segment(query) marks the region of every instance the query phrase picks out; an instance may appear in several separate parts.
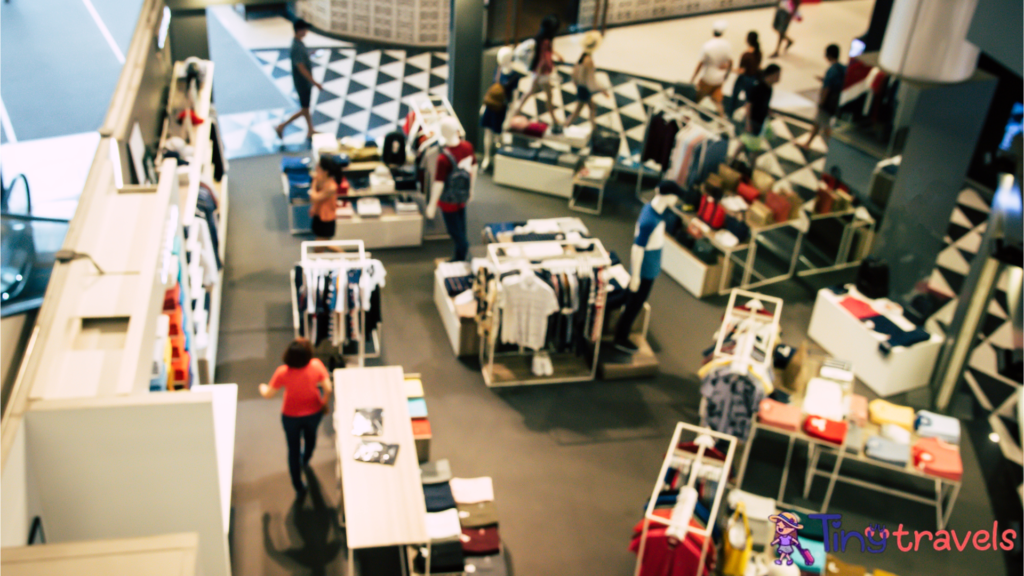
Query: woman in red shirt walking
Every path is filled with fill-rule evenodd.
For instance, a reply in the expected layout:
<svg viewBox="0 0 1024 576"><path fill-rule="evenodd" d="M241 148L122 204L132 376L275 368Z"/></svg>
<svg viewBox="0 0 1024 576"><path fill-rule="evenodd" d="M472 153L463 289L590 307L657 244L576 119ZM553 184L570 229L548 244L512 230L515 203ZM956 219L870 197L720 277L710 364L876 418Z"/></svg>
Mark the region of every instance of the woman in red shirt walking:
<svg viewBox="0 0 1024 576"><path fill-rule="evenodd" d="M296 338L288 347L283 355L284 364L276 369L269 384L260 384L259 391L264 398L272 398L281 387L285 389L282 408L282 420L288 447L288 465L293 486L300 498L306 493L306 486L301 479L301 468L308 465L316 445L317 430L332 389L330 376L325 366L319 359L313 358L313 347L306 338Z"/></svg>

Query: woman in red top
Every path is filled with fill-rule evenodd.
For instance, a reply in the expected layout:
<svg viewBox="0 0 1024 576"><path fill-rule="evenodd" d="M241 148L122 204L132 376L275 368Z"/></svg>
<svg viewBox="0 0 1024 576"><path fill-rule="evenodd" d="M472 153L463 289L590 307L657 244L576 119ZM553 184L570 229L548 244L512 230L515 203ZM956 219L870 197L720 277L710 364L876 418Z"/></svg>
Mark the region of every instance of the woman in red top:
<svg viewBox="0 0 1024 576"><path fill-rule="evenodd" d="M285 388L282 410L282 420L288 447L288 462L292 483L299 497L305 495L306 487L301 478L301 468L308 465L316 444L317 430L332 389L329 373L323 363L318 359L313 358L313 347L306 338L297 338L288 347L283 356L284 365L277 368L268 384L260 384L259 391L264 398L272 398L280 388Z"/></svg>

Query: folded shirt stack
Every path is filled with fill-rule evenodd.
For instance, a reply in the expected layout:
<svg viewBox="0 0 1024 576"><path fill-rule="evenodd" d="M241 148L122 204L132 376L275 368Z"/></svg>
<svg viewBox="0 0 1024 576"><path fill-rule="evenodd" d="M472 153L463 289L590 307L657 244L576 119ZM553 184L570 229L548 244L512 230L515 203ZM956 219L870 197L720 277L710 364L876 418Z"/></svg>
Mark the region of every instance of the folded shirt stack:
<svg viewBox="0 0 1024 576"><path fill-rule="evenodd" d="M488 476L470 479L454 478L450 482L461 525L463 553L468 556L486 556L498 554L502 548L498 526L498 519L495 505L492 479Z"/></svg>
<svg viewBox="0 0 1024 576"><path fill-rule="evenodd" d="M428 414L421 380L417 379L407 379L405 382L405 390L414 439L419 440L429 439L432 436L430 423L427 417ZM446 465L448 461L443 461Z"/></svg>
<svg viewBox="0 0 1024 576"><path fill-rule="evenodd" d="M446 290L449 296L453 298L458 295L468 290L472 289L473 281L474 276L468 275L470 276L454 277L448 277L444 279Z"/></svg>
<svg viewBox="0 0 1024 576"><path fill-rule="evenodd" d="M960 444L960 424L959 420L953 417L937 414L927 411L922 410L918 411L914 422L914 426L919 436L941 439L950 444L957 446Z"/></svg>
<svg viewBox="0 0 1024 576"><path fill-rule="evenodd" d="M879 436L873 436L866 441L864 450L865 456L883 462L899 466L906 465L910 457L910 446Z"/></svg>
<svg viewBox="0 0 1024 576"><path fill-rule="evenodd" d="M356 211L361 216L380 216L382 213L382 206L379 198L360 198L356 205Z"/></svg>
<svg viewBox="0 0 1024 576"><path fill-rule="evenodd" d="M430 565L430 573L462 572L464 568L464 558L462 550L461 529L458 515L449 482L452 476L449 463L446 459L433 462L425 463L420 466L421 479L427 509L426 520L428 534L431 540ZM421 550L414 562L418 572L425 572L426 558Z"/></svg>
<svg viewBox="0 0 1024 576"><path fill-rule="evenodd" d="M898 405L879 399L869 402L869 414L871 422L880 426L891 423L899 426L907 430L913 430L914 426L915 414L912 408L905 406Z"/></svg>
<svg viewBox="0 0 1024 576"><path fill-rule="evenodd" d="M955 481L960 481L962 476L962 462L958 445L954 445L937 438L924 438L918 440L913 446L912 451L915 468L927 474L944 478Z"/></svg>

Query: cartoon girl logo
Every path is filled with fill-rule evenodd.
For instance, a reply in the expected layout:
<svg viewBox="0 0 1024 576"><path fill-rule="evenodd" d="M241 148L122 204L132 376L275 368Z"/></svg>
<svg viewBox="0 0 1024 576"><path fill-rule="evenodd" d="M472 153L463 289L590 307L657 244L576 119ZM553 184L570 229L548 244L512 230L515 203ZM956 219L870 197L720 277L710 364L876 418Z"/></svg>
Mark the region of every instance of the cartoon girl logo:
<svg viewBox="0 0 1024 576"><path fill-rule="evenodd" d="M776 552L779 558L775 560L775 565L782 565L784 561L788 567L794 563L792 555L797 549L803 557L805 563L809 566L814 564L814 559L810 552L801 547L796 532L804 526L799 523L799 519L795 514L788 512L769 516L769 521L775 523L775 537L769 545L776 546Z"/></svg>

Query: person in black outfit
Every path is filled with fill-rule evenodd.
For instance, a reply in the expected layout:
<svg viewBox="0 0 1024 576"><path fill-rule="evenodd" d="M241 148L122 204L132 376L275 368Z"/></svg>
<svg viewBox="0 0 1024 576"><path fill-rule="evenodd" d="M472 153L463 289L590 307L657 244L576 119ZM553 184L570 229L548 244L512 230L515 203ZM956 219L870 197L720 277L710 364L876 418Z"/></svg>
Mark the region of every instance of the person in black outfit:
<svg viewBox="0 0 1024 576"><path fill-rule="evenodd" d="M781 78L781 68L775 64L770 64L763 69L760 79L747 92L747 103L745 107L745 133L741 137L744 146L736 150L737 156L741 150L746 150L751 167L755 165L756 157L761 150L766 121L769 116L773 87Z"/></svg>

